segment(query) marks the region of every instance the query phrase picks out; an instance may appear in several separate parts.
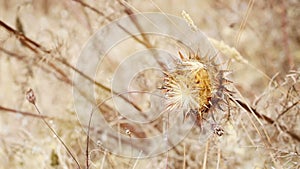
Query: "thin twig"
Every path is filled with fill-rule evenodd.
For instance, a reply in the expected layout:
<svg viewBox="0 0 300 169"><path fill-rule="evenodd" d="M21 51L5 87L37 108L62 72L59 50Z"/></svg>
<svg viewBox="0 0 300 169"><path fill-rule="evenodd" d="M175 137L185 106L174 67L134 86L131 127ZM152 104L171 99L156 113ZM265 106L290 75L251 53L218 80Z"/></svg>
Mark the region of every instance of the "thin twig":
<svg viewBox="0 0 300 169"><path fill-rule="evenodd" d="M73 154L64 142L59 136L56 132L44 118L43 117L41 118L43 121L51 131L58 139L60 142L64 147L70 155L75 162L76 162L78 169L80 169L81 168L79 162L78 162ZM36 104L33 104L35 108L40 115L42 114Z"/></svg>
<svg viewBox="0 0 300 169"><path fill-rule="evenodd" d="M239 100L234 100L234 102L238 103L243 109L250 113L252 113L252 112L259 118L263 120L272 125L276 122L275 121L269 117L267 117L267 116L257 112L256 109L255 109L251 107L246 105L246 104ZM285 132L291 136L291 137L299 142L300 142L300 136L299 136L291 131L289 131L282 126L283 125L278 124L279 127ZM231 97L230 99L233 101Z"/></svg>
<svg viewBox="0 0 300 169"><path fill-rule="evenodd" d="M59 136L56 132L45 119L45 118L41 117L43 118L41 118L43 121L51 131L58 139L60 142L64 147L70 155L72 158L76 163L78 167L78 169L82 168L80 166L80 165L73 154L64 142ZM35 108L39 115L43 115L42 114L38 107L36 103L36 97L32 89L29 89L26 93L26 98L29 103L33 104Z"/></svg>
<svg viewBox="0 0 300 169"><path fill-rule="evenodd" d="M22 42L21 43L33 44L36 48L32 48L31 46L25 46L27 47L33 51L34 53L38 53L38 48L42 52L49 54L51 53L51 50L47 50L41 45L25 36L9 26L0 20L0 25L4 27L7 30L12 33L17 37L22 37L18 39ZM67 67L71 69L80 75L84 78L93 83L97 86L107 91L108 92L113 92L113 94L117 94L117 92L113 91L104 85L94 80L84 73L75 67L73 66L65 60L61 58L57 57L53 57L54 59L55 60L61 63ZM48 65L52 68L63 77L60 78L67 83L71 85L73 83L72 82L64 72L64 71L57 67L54 63L50 62L47 62ZM136 110L141 111L142 109L132 101L122 95L120 95L120 97L133 106ZM13 52L9 52L10 54Z"/></svg>
<svg viewBox="0 0 300 169"><path fill-rule="evenodd" d="M295 106L300 103L300 101L298 101L292 104L292 105L288 107L280 113L277 117L275 121L278 121L279 119L280 118L291 109Z"/></svg>
<svg viewBox="0 0 300 169"><path fill-rule="evenodd" d="M220 167L221 151L220 144L218 147L218 151L217 154L218 152L217 159L217 165L216 169L219 169Z"/></svg>
<svg viewBox="0 0 300 169"><path fill-rule="evenodd" d="M287 6L286 1L282 1L281 7L282 11L281 15L281 23L282 39L283 49L285 54L285 58L283 64L283 69L284 67L286 72L287 72L294 67L294 59L291 55L290 53L289 42L288 25L289 24L288 21Z"/></svg>
<svg viewBox="0 0 300 169"><path fill-rule="evenodd" d="M209 148L210 144L209 146L210 140L209 138L206 143L205 152L203 160L203 164L202 169L206 169L207 159L208 152Z"/></svg>
<svg viewBox="0 0 300 169"><path fill-rule="evenodd" d="M3 27L18 38L21 42L24 45L36 53L37 53L36 48L42 49L44 52L49 53L49 51L48 51L39 44L27 37L22 33L12 28L8 25L2 21L0 19L0 25Z"/></svg>
<svg viewBox="0 0 300 169"><path fill-rule="evenodd" d="M55 72L54 75L57 79L62 81L68 84L71 84L71 81L65 73L54 64L50 62L46 62L49 67L55 70L56 70L56 74ZM10 56L16 58L16 59L21 61L27 64L31 64L30 62L25 55L21 55L17 53L10 51L1 47L0 46L0 51L1 51ZM52 71L42 65L38 64L37 64L44 72L48 73L52 73Z"/></svg>
<svg viewBox="0 0 300 169"><path fill-rule="evenodd" d="M247 23L248 18L250 14L254 4L254 0L249 0L248 7L246 13L240 26L239 31L236 37L235 49L236 48L237 48L241 37L244 29L245 29L245 27Z"/></svg>
<svg viewBox="0 0 300 169"><path fill-rule="evenodd" d="M34 113L26 112L18 110L5 107L1 106L0 105L0 110L15 114L20 114L26 116L37 118L41 118L52 119L50 120L55 119L55 117L51 117L49 116L36 114Z"/></svg>
<svg viewBox="0 0 300 169"><path fill-rule="evenodd" d="M186 169L186 146L184 142L183 145L183 167L181 168Z"/></svg>

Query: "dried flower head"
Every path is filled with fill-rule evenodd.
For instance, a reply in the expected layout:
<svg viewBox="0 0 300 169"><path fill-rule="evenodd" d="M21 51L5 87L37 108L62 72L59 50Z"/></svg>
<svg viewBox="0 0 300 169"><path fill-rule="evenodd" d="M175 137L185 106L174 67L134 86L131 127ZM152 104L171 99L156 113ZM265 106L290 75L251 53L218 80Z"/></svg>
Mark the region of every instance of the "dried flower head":
<svg viewBox="0 0 300 169"><path fill-rule="evenodd" d="M30 103L35 104L36 100L36 98L32 89L29 89L26 93L26 98Z"/></svg>
<svg viewBox="0 0 300 169"><path fill-rule="evenodd" d="M209 58L201 57L198 55L191 55L187 58L180 53L180 59L175 68L174 71L166 72L162 89L164 90L165 95L167 102L167 111L182 110L184 115L184 119L186 119L188 115L195 113L198 125L201 125L204 116L203 115L208 113L210 109L216 107L222 110L221 102L225 103L226 97L225 93L230 91L224 86L230 82L224 78L224 70L219 70L219 66L214 62L214 58ZM218 134L222 135L221 133Z"/></svg>
<svg viewBox="0 0 300 169"><path fill-rule="evenodd" d="M131 131L128 129L125 130L126 135L130 136L131 138Z"/></svg>

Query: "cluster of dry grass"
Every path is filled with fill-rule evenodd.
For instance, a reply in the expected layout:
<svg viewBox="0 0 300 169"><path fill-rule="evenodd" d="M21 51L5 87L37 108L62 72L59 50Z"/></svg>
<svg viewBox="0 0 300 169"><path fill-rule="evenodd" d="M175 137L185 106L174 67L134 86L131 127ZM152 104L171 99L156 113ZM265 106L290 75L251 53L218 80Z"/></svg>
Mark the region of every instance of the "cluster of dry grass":
<svg viewBox="0 0 300 169"><path fill-rule="evenodd" d="M90 168L286 168L300 168L300 104L300 32L298 20L300 20L300 4L297 0L281 1L223 1L219 0L209 1L126 1L90 0L45 0L35 1L1 0L0 5L0 142L0 168L78 168L76 163L62 144L42 121L46 120L68 147L82 168L86 167L86 126L79 123L74 106L73 89L80 91L80 86L74 86L72 82L74 74L79 74L87 81L95 84L96 102L89 96L84 97L96 105L110 96L111 91L103 86L110 86L113 73L122 59L139 49L145 49L145 46L138 44L129 48L120 44L119 49L110 53L115 58L106 60L102 72L96 75L96 82L85 76L76 67L79 54L90 37L100 28L116 19L133 13L146 12L162 12L181 17L182 10L186 11L200 30L218 42L216 48L220 49L220 57L229 63L234 87L234 100L230 102L224 113L225 121L221 124L225 131L223 136L210 135L206 137L199 127L194 127L183 140L169 151L150 158L132 159L113 154L98 142L91 142L89 150L90 154L89 161ZM108 123L119 132L126 135L126 129L131 129L130 137L149 137L162 132L163 119L144 125L137 125L125 122L113 108L111 102L98 107ZM37 105L43 114L39 115L32 104L25 99L25 94L29 87L33 89L37 98ZM156 76L151 71L136 78L142 84L149 84L146 88L156 89L156 84L149 83L146 78ZM167 48L173 47L163 39L149 37L148 45L163 45ZM134 104L147 108L148 104L143 101L144 95L135 96ZM239 60L226 50L230 46L235 47L239 52L243 60ZM128 143L128 151L144 148ZM102 137L107 137L105 131L101 131ZM134 87L142 90L143 85ZM220 40L224 42L222 47Z"/></svg>

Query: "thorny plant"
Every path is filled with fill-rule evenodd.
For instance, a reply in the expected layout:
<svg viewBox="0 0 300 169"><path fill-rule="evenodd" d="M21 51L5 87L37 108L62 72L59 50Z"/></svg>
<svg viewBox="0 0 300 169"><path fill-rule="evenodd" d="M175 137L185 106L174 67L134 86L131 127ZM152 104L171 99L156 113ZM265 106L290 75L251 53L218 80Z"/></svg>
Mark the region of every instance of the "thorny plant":
<svg viewBox="0 0 300 169"><path fill-rule="evenodd" d="M223 70L210 70L216 68L216 65L206 65L212 61L202 60L195 54L191 54L191 61L181 54L177 70L165 73L165 82L162 87L170 101L168 109L183 108L184 118L191 113L195 113L200 125L202 121L203 115L210 110L217 108L220 110L225 109L221 107L213 107L220 105L220 101L228 107L227 112L229 123L235 124L238 120L231 117L241 118L242 115L238 116L234 116L232 112L245 113L250 123L240 121L243 128L241 136L246 135L254 148L259 148L258 144L268 151L271 160L266 162L279 168L298 167L299 150L296 146L291 150L292 145L299 145L300 140L299 136L296 132L300 129L296 122L299 121L299 92L300 70L291 70L283 77L275 76L269 79L269 86L261 96L255 100L254 104L250 104L237 89L230 91L224 87L229 81L224 78ZM28 51L21 54L5 48L1 46L0 49L5 54L15 58L20 61L29 65L33 64L38 67L46 73L53 74L58 80L72 86L72 82L65 68L74 71L93 83L104 91L110 91L111 89L87 76L71 64L66 60L60 57L59 49L49 49L27 37L22 30L19 17L17 17L18 30L14 29L4 22L0 20L0 25L12 35L21 42L22 47L30 50L31 54L27 55ZM74 160L78 168L82 167L80 163L68 147L47 121L50 119L58 120L58 118L44 115L41 114L32 91L29 91L26 96L28 101L34 105L39 115L33 113L25 112L2 106L0 108L2 111L22 114L22 115L36 117L42 119L45 123L57 137ZM244 63L244 65L254 67L250 63L239 54L235 49L215 40L211 40L214 45L230 58L235 61ZM236 40L236 47L238 46L242 33L246 26L249 15L253 7L254 1L250 0L248 6L246 14L239 30ZM73 0L77 3L110 21L114 20L102 12L95 7L80 0ZM182 93L182 88L192 89L192 98L188 97L180 98L179 103L174 91L178 86ZM133 14L135 9L130 4L125 1L118 1L120 5L127 15ZM146 36L142 35L141 39L134 36L133 38L147 48L154 47ZM208 140L205 148L202 166L204 169L207 164L210 140ZM87 138L86 157L86 167L89 168L91 163L89 147L89 138ZM127 129L134 126L126 125L123 130L131 137L135 137L140 135L133 130ZM139 110L141 108L129 99L124 96L124 100ZM287 61L292 69L294 62L290 54L287 54ZM186 86L185 80L190 80L195 78L195 83L191 86ZM221 156L222 148L218 150L218 166ZM171 165L171 157L167 157L167 167ZM112 169L116 163L111 161L114 159L107 159L111 164ZM184 158L189 153L184 145ZM133 24L139 27L139 25L131 15ZM182 168L186 168L187 163L184 160ZM285 34L286 23L284 20L283 29ZM109 114L109 110L105 110L104 114ZM189 66L189 71L184 70ZM203 79L199 83L197 79ZM100 150L105 154L105 150ZM199 100L194 98L202 98ZM259 69L253 69L259 71Z"/></svg>
<svg viewBox="0 0 300 169"><path fill-rule="evenodd" d="M220 70L214 61L215 58L207 58L192 54L188 58L184 57L179 51L180 59L178 62L174 71L169 73L167 71L166 73L164 81L162 88L165 92L167 104L168 104L166 110L171 111L177 109L183 110L184 115L184 119L191 114L196 115L197 123L200 127L204 117L210 110L217 109L224 111L220 104L228 103L227 95L230 95L232 93L224 86L229 83L229 80L225 79L224 75L227 70ZM218 135L222 136L222 130L217 128ZM212 118L214 113L211 112Z"/></svg>

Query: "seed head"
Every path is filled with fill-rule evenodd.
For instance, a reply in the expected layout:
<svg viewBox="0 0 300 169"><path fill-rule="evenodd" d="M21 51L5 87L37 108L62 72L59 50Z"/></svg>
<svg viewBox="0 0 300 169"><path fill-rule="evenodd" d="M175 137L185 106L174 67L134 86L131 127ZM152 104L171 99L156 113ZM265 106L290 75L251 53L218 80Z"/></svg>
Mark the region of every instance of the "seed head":
<svg viewBox="0 0 300 169"><path fill-rule="evenodd" d="M221 136L224 134L224 130L219 126L217 125L212 129L214 130L214 134L218 134L216 135Z"/></svg>
<svg viewBox="0 0 300 169"><path fill-rule="evenodd" d="M32 89L29 89L26 93L26 98L30 103L35 104L36 100L36 98Z"/></svg>
<svg viewBox="0 0 300 169"><path fill-rule="evenodd" d="M203 118L203 114L207 114L210 109L215 106L220 107L220 102L224 100L224 93L229 91L225 86L225 81L228 82L224 77L224 71L218 69L218 67L213 60L205 58L206 57L201 58L197 55L192 55L188 58L184 57L180 52L179 54L181 59L179 61L176 65L174 71L166 72L162 89L163 89L165 94L167 105L167 110L171 111L174 110L182 110L184 115L184 120L191 113L196 115L197 123L200 125Z"/></svg>
<svg viewBox="0 0 300 169"><path fill-rule="evenodd" d="M131 138L131 131L128 129L125 130L126 135L130 136Z"/></svg>

